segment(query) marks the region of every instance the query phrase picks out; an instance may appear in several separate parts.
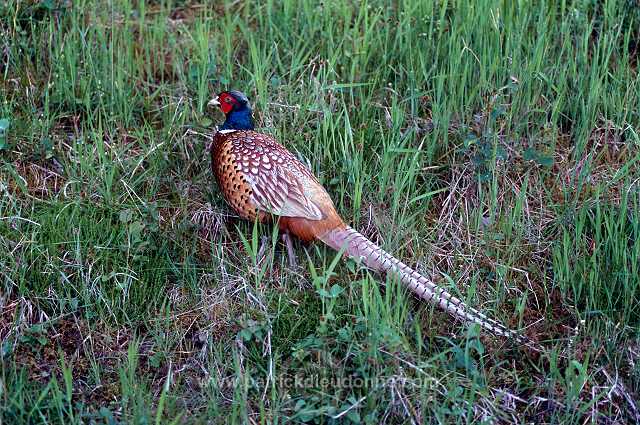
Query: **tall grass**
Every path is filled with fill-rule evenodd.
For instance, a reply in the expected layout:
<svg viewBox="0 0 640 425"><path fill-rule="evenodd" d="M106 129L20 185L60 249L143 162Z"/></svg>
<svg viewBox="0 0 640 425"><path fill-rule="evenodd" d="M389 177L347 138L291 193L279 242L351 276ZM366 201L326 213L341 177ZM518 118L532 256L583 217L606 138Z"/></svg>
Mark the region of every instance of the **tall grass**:
<svg viewBox="0 0 640 425"><path fill-rule="evenodd" d="M9 1L0 6L0 139L0 422L13 423L319 423L638 422L638 303L638 184L640 80L637 73L640 14L633 2L580 0L555 2L363 1L263 1L200 3L188 1ZM384 283L320 246L297 246L299 269L290 269L273 227L241 222L230 214L212 180L207 148L213 127L222 117L205 108L210 95L227 88L241 89L251 97L259 127L277 137L315 172L348 222L473 305L544 343L547 350L537 355L469 329L407 295L393 278ZM261 236L268 237L266 257L258 258Z"/></svg>

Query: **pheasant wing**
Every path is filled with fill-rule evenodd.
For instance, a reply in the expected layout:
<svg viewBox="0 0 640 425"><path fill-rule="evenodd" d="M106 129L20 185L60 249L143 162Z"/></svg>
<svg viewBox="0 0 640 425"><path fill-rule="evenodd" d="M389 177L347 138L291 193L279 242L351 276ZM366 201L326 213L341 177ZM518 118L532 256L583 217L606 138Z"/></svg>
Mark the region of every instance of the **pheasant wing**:
<svg viewBox="0 0 640 425"><path fill-rule="evenodd" d="M325 217L320 208L313 200L319 185L299 170L294 170L282 166L272 167L269 171L263 168L256 174L247 179L252 189L252 199L258 209L275 215L304 218L311 220L320 220Z"/></svg>

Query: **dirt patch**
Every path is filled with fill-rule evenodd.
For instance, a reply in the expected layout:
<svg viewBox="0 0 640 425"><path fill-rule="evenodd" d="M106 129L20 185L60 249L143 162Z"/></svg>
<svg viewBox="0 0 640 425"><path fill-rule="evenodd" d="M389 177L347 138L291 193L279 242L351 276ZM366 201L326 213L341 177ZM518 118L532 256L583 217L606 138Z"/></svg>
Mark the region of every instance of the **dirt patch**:
<svg viewBox="0 0 640 425"><path fill-rule="evenodd" d="M142 329L137 333L128 328L110 328L101 322L92 327L84 320L73 317L66 317L44 323L37 323L25 329L17 336L12 358L17 367L25 369L31 381L45 384L54 378L60 383L64 382L64 367L72 371L74 397L90 405L103 406L120 400L122 391L121 374L131 372L130 367L135 367L135 379L148 382L152 392L159 394L169 372L175 380L178 374L182 382L190 388L197 389L206 377L206 369L201 363L201 353L212 337L218 339L229 333L230 328L209 327L210 321L201 310L177 315L170 321L174 326L172 335L180 340L165 351L160 351L148 329ZM12 307L2 310L0 326L3 335L7 334L6 315ZM226 316L226 311L222 311L220 306L211 310L213 317ZM133 364L129 361L132 344L138 360ZM229 323L225 319L219 323Z"/></svg>
<svg viewBox="0 0 640 425"><path fill-rule="evenodd" d="M52 160L41 162L28 162L19 160L14 162L15 171L17 175L7 175L8 187L10 193L21 193L24 189L30 195L40 199L47 199L53 197L62 190L66 180L61 173L61 165Z"/></svg>

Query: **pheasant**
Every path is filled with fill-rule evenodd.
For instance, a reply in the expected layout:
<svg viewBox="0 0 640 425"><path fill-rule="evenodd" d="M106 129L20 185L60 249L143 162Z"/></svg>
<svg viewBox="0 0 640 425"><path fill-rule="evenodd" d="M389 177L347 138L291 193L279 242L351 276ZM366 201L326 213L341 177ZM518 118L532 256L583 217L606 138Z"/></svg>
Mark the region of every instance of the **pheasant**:
<svg viewBox="0 0 640 425"><path fill-rule="evenodd" d="M244 219L264 222L276 220L290 250L290 234L305 242L319 240L337 251L343 250L346 255L363 263L369 268L379 273L395 273L401 282L418 297L436 304L455 317L467 322L476 323L491 333L510 338L530 346L530 340L469 306L382 249L345 223L337 212L329 195L313 174L290 152L270 136L255 131L250 103L246 95L238 91L222 91L207 104L219 107L227 118L214 136L211 151L212 169L226 202Z"/></svg>

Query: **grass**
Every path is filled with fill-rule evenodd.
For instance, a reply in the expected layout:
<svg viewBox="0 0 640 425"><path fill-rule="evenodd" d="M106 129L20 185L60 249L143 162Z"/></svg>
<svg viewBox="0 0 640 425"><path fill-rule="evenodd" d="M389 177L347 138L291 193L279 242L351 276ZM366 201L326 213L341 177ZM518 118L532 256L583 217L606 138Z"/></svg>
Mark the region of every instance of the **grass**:
<svg viewBox="0 0 640 425"><path fill-rule="evenodd" d="M232 1L207 4L188 1L7 1L0 10L0 423L541 423L631 423L640 421L640 340L640 194L638 190L640 146L639 8L635 1L479 2L398 0L394 2ZM244 90L252 100L258 124L306 161L329 191L343 217L360 231L477 307L545 345L538 354L469 328L410 296L392 279L383 287L363 269L319 245L296 246L301 268L291 270L272 226L255 226L235 218L213 184L207 148L212 128L222 118L205 107L212 94L229 87ZM260 235L273 236L268 261L256 262Z"/></svg>

